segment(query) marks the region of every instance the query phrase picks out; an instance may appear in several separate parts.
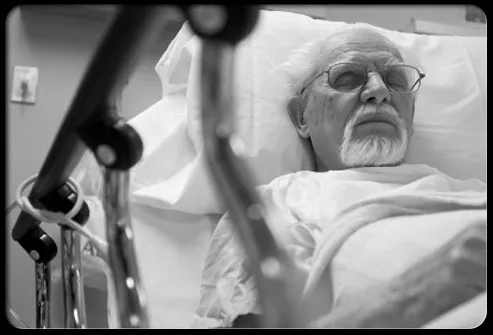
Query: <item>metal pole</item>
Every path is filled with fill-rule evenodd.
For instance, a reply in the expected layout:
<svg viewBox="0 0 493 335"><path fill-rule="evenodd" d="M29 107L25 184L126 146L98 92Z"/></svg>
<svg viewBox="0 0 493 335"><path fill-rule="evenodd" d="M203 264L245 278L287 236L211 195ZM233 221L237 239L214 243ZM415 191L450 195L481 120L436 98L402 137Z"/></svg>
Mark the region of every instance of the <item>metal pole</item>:
<svg viewBox="0 0 493 335"><path fill-rule="evenodd" d="M129 192L129 172L109 169L104 169L104 206L106 217L106 224L107 238L109 246L108 250L109 264L113 273L113 278L118 311L119 327L124 328L149 328L149 323L146 305L146 298L140 278L133 241L134 238L131 223L128 198Z"/></svg>
<svg viewBox="0 0 493 335"><path fill-rule="evenodd" d="M61 230L62 258L62 273L63 287L65 320L64 324L65 328L87 328L86 318L83 279L82 277L81 262L80 239L80 234L72 229L62 225Z"/></svg>
<svg viewBox="0 0 493 335"><path fill-rule="evenodd" d="M241 157L240 147L235 143L233 122L234 114L233 93L234 45L205 39L202 50L202 118L204 145L207 160L214 178L228 206L241 242L251 265L250 270L255 277L262 307L262 326L268 328L296 328L305 326L307 321L299 302L301 290L298 290L294 273L294 264L287 253L273 234L267 224L267 210L255 189L253 177Z"/></svg>
<svg viewBox="0 0 493 335"><path fill-rule="evenodd" d="M42 263L36 262L35 265L36 294L36 328L46 329L50 327L50 309L51 275L50 262Z"/></svg>

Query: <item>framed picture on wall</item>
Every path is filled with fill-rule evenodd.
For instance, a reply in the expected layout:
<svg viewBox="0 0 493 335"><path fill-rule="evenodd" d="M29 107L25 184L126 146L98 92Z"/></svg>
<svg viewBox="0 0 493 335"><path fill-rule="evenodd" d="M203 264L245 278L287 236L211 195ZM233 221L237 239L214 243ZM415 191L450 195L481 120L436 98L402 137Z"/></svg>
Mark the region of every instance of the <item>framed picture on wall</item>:
<svg viewBox="0 0 493 335"><path fill-rule="evenodd" d="M486 23L486 16L483 10L476 6L470 5L466 5L466 21L471 22Z"/></svg>

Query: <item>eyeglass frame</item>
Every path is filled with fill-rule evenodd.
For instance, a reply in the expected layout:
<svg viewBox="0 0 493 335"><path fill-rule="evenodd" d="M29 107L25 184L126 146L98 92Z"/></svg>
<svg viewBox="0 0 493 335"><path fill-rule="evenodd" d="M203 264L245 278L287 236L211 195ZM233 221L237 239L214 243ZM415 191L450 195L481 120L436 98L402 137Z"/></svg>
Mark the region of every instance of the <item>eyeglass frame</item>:
<svg viewBox="0 0 493 335"><path fill-rule="evenodd" d="M331 69L336 66L343 64L347 64L356 65L366 69L366 80L361 86L356 89L346 91L342 91L335 88L330 84L330 76L327 81L331 88L340 92L349 93L358 91L362 88L368 83L369 77L369 72L376 72L380 74L385 85L389 91L400 94L411 94L416 93L419 89L421 85L421 80L426 77L426 74L421 72L419 69L414 66L406 64L393 64L388 66L382 70L373 70L369 71L367 67L353 62L342 62L340 63L332 64L328 69L321 72L306 84L300 91L300 95L316 80L325 73L329 74ZM382 72L388 71L389 67L390 68L394 66L402 66L409 67L415 69L418 73L419 77L412 87L413 89L419 82L419 86L415 90L411 90L408 92L400 92L393 89L388 86L385 80L385 76L382 76Z"/></svg>

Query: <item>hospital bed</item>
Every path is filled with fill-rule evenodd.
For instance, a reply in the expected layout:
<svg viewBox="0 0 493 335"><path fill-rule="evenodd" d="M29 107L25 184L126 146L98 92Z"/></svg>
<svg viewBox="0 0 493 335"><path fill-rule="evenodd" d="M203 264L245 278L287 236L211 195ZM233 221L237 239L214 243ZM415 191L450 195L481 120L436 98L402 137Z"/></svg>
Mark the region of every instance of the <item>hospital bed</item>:
<svg viewBox="0 0 493 335"><path fill-rule="evenodd" d="M264 184L280 175L309 168L307 156L282 109L284 96L282 76L272 74L289 53L305 42L347 24L317 20L298 14L255 10L249 7L218 8L186 6L182 9L189 20L168 47L155 67L162 84L162 99L127 123L118 118L112 104L113 93L120 89L142 46L152 41L152 33L159 26L160 10L141 8L120 10L88 70L37 179L32 179L34 186L28 198L39 208L68 213L79 198L73 195L78 190L86 196L72 218L107 242L107 266L91 253L81 251L85 246L78 231L63 225L61 278L56 284L63 286L65 327L84 328L86 324L83 282L94 276L104 277L95 286L108 290L108 300L117 303L108 307L111 327L189 328L199 298L202 270L211 232L226 209L233 213L243 245L255 265L253 271L263 297L264 327L302 327L308 325L289 289L290 259L268 227L269 213L256 194L254 186ZM416 107L416 130L410 150L410 162L429 164L456 178L475 178L486 181L486 38L423 36L378 29L409 56L413 53L427 74ZM36 262L37 328L49 328L51 274L50 263L57 251L56 246L38 224L44 220L23 211L17 220L13 235ZM486 296L485 292L421 326L426 328L449 327L476 327L485 318Z"/></svg>

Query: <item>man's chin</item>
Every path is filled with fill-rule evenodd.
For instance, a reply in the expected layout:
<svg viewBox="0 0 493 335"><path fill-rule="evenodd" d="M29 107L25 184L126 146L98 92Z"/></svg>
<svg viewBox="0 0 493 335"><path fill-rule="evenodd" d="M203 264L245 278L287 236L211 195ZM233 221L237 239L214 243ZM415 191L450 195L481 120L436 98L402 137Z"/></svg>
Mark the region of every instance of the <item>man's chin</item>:
<svg viewBox="0 0 493 335"><path fill-rule="evenodd" d="M346 143L341 146L340 157L341 163L346 166L355 168L362 167L390 167L400 165L404 158L407 147L394 138L390 138L386 136L377 136L373 135L363 140L353 140L349 143Z"/></svg>
<svg viewBox="0 0 493 335"><path fill-rule="evenodd" d="M360 129L353 132L351 138L351 142L359 142L384 140L388 140L394 142L398 142L403 140L398 132L393 130L394 128L390 129L384 128L379 128L378 131L368 131Z"/></svg>

